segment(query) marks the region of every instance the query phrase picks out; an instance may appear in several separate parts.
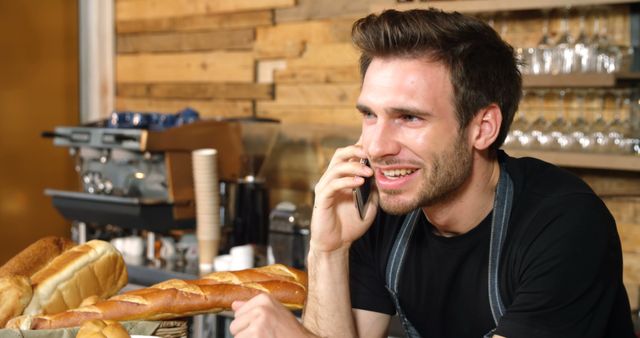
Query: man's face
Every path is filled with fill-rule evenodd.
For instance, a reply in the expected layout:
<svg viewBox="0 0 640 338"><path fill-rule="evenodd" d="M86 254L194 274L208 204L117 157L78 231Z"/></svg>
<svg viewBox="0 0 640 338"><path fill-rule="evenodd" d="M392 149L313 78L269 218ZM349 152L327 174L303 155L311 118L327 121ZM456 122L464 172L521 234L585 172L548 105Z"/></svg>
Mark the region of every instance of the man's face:
<svg viewBox="0 0 640 338"><path fill-rule="evenodd" d="M366 73L357 107L363 113L362 136L362 145L370 160L375 173L375 180L380 196L380 205L387 213L402 214L419 207L427 207L452 197L469 176L471 171L472 155L465 131L460 131L453 104L453 90L448 71L443 65L425 60L392 58L384 59L374 58Z"/></svg>

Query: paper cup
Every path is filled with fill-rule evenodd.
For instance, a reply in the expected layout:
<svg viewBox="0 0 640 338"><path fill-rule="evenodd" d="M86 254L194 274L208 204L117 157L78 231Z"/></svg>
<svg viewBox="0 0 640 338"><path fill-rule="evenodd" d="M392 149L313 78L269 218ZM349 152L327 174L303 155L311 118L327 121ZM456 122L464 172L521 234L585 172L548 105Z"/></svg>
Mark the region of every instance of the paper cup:
<svg viewBox="0 0 640 338"><path fill-rule="evenodd" d="M254 267L254 254L255 254L253 246L249 244L245 245L237 246L230 249L231 263L230 270L242 270L252 268Z"/></svg>
<svg viewBox="0 0 640 338"><path fill-rule="evenodd" d="M219 240L198 240L199 268L201 274L209 273L213 271L215 256L216 258L219 248Z"/></svg>
<svg viewBox="0 0 640 338"><path fill-rule="evenodd" d="M192 152L192 157L194 188L196 207L196 237L198 238L200 271L212 272L214 259L218 252L220 235L220 217L219 210L220 206L219 189L219 183L217 167L217 150L213 149L200 149Z"/></svg>

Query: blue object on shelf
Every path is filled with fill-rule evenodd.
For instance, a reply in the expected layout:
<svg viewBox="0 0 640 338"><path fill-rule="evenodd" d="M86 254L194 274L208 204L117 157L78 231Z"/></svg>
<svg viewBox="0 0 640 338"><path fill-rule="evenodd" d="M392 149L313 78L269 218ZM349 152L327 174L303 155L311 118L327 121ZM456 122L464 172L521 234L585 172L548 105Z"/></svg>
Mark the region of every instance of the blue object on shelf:
<svg viewBox="0 0 640 338"><path fill-rule="evenodd" d="M107 122L107 128L128 129L147 129L155 131L160 131L177 126L188 124L200 120L199 113L195 110L191 108L186 108L174 114L169 114L142 112L131 112L129 111L113 112Z"/></svg>

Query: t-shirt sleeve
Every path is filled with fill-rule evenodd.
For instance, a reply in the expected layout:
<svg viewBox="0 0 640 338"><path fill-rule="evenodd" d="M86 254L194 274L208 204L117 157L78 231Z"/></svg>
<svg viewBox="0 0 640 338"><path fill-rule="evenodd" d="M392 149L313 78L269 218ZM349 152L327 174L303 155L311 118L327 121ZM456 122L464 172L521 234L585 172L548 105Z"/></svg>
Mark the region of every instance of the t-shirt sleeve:
<svg viewBox="0 0 640 338"><path fill-rule="evenodd" d="M385 265L380 263L381 252L376 238L375 223L365 235L353 243L350 249L349 263L350 275L349 273L351 300L352 308L362 309L391 315L395 314L395 308L387 290L382 270Z"/></svg>
<svg viewBox="0 0 640 338"><path fill-rule="evenodd" d="M506 304L506 311L499 323L496 333L508 337L600 337L609 336L608 326L612 314L619 305L622 297L626 297L621 279L622 271L622 261L620 243L613 218L600 199L590 194L576 194L568 196L563 196L548 202L536 212L526 233L515 239L518 262L507 262L504 266L516 270L506 272L517 278L517 285L510 304Z"/></svg>

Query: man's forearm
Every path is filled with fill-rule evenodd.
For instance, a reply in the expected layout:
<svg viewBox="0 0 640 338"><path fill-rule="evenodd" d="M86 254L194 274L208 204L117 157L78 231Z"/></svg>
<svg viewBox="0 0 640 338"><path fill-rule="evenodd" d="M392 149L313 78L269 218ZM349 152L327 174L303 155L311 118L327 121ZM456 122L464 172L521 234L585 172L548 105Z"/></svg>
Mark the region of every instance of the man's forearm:
<svg viewBox="0 0 640 338"><path fill-rule="evenodd" d="M348 248L341 249L332 253L316 252L311 248L308 259L309 275L309 290L303 318L304 326L315 334L324 337L356 337L356 330L354 324L350 300L349 281Z"/></svg>

